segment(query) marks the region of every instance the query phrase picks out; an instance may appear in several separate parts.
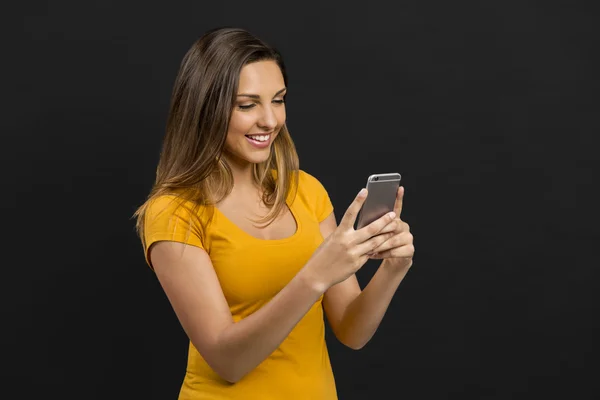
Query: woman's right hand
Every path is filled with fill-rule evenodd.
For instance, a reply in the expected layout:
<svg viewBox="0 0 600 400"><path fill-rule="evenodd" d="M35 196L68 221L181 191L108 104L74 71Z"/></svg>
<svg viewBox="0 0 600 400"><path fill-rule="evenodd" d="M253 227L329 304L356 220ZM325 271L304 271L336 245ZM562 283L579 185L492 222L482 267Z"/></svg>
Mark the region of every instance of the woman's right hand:
<svg viewBox="0 0 600 400"><path fill-rule="evenodd" d="M361 268L369 258L369 253L394 235L392 223L395 217L393 212L386 214L363 228L355 230L354 225L358 214L367 196L367 189L362 189L345 213L337 228L317 249L306 265L305 270L312 285L323 293L330 287L347 279Z"/></svg>

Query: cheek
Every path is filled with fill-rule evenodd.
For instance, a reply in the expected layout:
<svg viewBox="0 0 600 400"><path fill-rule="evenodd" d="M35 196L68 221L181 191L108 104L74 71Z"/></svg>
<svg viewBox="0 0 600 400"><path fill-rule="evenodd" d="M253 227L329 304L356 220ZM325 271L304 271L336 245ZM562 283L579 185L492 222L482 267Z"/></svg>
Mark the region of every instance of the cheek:
<svg viewBox="0 0 600 400"><path fill-rule="evenodd" d="M274 115L277 121L277 126L275 129L276 133L278 134L280 130L286 122L286 111L284 107L281 107L274 110Z"/></svg>
<svg viewBox="0 0 600 400"><path fill-rule="evenodd" d="M278 114L278 122L280 126L284 124L286 120L286 111L285 107L282 107Z"/></svg>
<svg viewBox="0 0 600 400"><path fill-rule="evenodd" d="M247 114L236 113L232 117L229 124L228 135L234 134L243 135L249 132L254 124L255 119L251 115Z"/></svg>

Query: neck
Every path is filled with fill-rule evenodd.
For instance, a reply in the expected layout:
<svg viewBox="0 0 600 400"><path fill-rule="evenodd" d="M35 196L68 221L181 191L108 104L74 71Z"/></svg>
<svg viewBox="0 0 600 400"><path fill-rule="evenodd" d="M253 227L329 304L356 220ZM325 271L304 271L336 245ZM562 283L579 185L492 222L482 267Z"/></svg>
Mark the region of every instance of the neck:
<svg viewBox="0 0 600 400"><path fill-rule="evenodd" d="M247 161L231 155L229 154L224 154L223 157L227 162L230 167L233 177L234 182L234 186L238 188L245 188L254 187L255 185L253 181L253 164Z"/></svg>

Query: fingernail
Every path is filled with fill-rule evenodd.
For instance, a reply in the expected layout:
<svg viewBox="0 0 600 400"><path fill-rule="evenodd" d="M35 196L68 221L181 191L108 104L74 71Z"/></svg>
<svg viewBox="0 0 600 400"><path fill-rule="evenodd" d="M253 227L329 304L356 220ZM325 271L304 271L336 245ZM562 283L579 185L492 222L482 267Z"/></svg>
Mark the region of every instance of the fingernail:
<svg viewBox="0 0 600 400"><path fill-rule="evenodd" d="M396 215L394 212L390 212L388 215L390 219L394 219Z"/></svg>
<svg viewBox="0 0 600 400"><path fill-rule="evenodd" d="M359 196L365 196L367 191L366 188L364 188L359 192Z"/></svg>

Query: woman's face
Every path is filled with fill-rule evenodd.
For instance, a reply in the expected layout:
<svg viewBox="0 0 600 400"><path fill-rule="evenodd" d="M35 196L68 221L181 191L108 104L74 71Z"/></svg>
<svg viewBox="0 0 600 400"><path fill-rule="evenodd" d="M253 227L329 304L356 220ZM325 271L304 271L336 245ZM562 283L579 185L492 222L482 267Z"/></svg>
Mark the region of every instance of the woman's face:
<svg viewBox="0 0 600 400"><path fill-rule="evenodd" d="M225 146L226 154L234 157L239 161L251 163L258 163L266 161L270 154L272 143L285 122L286 114L284 101L285 87L283 76L279 67L274 61L261 61L249 64L243 67L240 74L238 93L231 116Z"/></svg>

